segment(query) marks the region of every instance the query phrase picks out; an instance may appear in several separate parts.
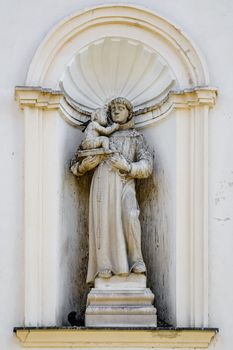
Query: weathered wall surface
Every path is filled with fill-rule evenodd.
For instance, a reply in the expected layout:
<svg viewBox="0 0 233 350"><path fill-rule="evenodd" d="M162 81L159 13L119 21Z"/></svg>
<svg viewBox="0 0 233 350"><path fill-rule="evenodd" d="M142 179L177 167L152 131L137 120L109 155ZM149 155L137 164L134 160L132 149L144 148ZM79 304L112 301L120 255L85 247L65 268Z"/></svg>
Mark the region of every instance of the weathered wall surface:
<svg viewBox="0 0 233 350"><path fill-rule="evenodd" d="M69 325L67 315L72 311L77 311L79 322L83 323L83 317L85 312L86 300L86 295L89 290L85 282L86 278L88 258L88 211L89 197L91 174L78 178L74 177L69 169L70 165L70 160L74 155L82 137L82 132L76 128L72 127L59 117L59 132L64 135L59 138L61 141L59 145L60 151L59 162L62 175L61 177L62 181L61 191L62 199L60 208L59 251L59 304L60 304L58 321L60 325Z"/></svg>
<svg viewBox="0 0 233 350"><path fill-rule="evenodd" d="M143 130L144 138L148 140L150 149L153 150L154 158L154 170L152 175L147 179L137 181L137 196L141 212L140 217L142 229L142 246L143 254L147 267L148 285L152 290L155 295L157 311L160 318L171 324L175 321L170 317L176 313L173 309L175 304L174 300L175 296L174 289L176 275L175 262L176 247L175 232L175 186L176 180L174 175L175 169L175 161L174 163L176 149L174 128L175 118L170 117L152 127Z"/></svg>
<svg viewBox="0 0 233 350"><path fill-rule="evenodd" d="M210 115L209 128L209 203L210 207L209 216L209 244L210 248L209 267L209 326L220 327L220 334L211 348L219 350L231 350L233 341L232 331L233 323L232 317L230 312L233 308L233 283L232 274L233 256L232 252L233 240L233 201L233 169L231 160L233 152L233 140L232 136L233 124L232 99L233 74L231 68L233 60L233 44L232 40L233 22L233 4L231 0L218 1L214 0L181 0L177 1L169 0L164 1L154 0L137 0L133 3L150 8L178 25L200 48L207 62L211 76L211 84L219 89L218 103ZM0 183L2 200L0 205L1 221L1 236L0 255L1 277L0 299L1 303L0 324L0 341L2 349L11 350L21 349L12 332L13 327L23 325L24 303L24 282L23 201L23 116L14 100L14 86L24 84L28 67L36 49L49 30L64 17L79 9L114 1L75 0L25 1L11 0L0 4L0 42L1 48L0 69L1 83L0 87L1 149L1 179ZM63 192L69 196L70 187ZM61 249L67 249L65 240ZM75 187L74 192L81 190ZM70 246L71 254L75 253ZM63 276L68 272L64 269ZM85 244L84 240L79 244ZM74 187L79 185L73 183Z"/></svg>

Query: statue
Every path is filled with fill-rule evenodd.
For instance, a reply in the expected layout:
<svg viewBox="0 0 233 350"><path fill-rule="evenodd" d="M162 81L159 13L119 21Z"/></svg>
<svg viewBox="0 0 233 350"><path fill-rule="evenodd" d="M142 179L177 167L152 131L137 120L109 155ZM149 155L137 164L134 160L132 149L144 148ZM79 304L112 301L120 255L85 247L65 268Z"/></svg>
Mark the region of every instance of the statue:
<svg viewBox="0 0 233 350"><path fill-rule="evenodd" d="M110 126L107 127L107 116L104 110L99 108L94 111L91 116L91 121L87 126L85 132L85 137L83 141L82 140L81 148L85 150L90 149L94 149L98 148L102 146L105 150L105 151L109 149L109 140L107 136L108 135L109 135L113 132L119 129L119 124L115 123L114 123Z"/></svg>
<svg viewBox="0 0 233 350"><path fill-rule="evenodd" d="M93 284L96 277L107 279L114 275L123 276L128 276L131 272L135 274L146 274L146 269L141 250L141 228L139 218L139 209L136 197L135 186L135 179L147 178L152 172L152 155L146 144L142 134L135 130L132 104L127 99L119 97L112 100L108 105L106 111L97 110L92 116L92 120L87 131L86 136L82 144L82 149L91 151L87 156L80 155L79 150L78 155L72 163L71 170L75 176L81 176L95 168L91 184L89 208L89 257L87 279L87 283ZM106 127L106 120L104 113L106 112L110 125ZM98 152L103 146L103 152ZM106 152L109 148L112 153Z"/></svg>

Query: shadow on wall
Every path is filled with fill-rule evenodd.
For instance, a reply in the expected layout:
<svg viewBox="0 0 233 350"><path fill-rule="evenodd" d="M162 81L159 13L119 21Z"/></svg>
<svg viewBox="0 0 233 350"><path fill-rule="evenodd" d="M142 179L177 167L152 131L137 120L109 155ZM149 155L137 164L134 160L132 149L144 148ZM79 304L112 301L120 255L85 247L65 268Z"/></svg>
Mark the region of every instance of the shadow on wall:
<svg viewBox="0 0 233 350"><path fill-rule="evenodd" d="M142 180L138 180L136 183L137 198L140 206L140 219L142 230L142 249L143 255L147 268L147 285L153 292L155 296L155 307L157 308L158 318L170 323L168 295L169 291L169 280L167 272L170 268L171 263L169 260L169 252L171 244L168 230L167 207L168 193L167 195L166 177L161 165L158 155L155 155L154 164L154 169L153 173L149 178Z"/></svg>
<svg viewBox="0 0 233 350"><path fill-rule="evenodd" d="M70 325L67 318L68 314L72 311L76 311L76 318L80 326L84 324L84 317L86 305L86 300L89 289L86 283L86 279L88 262L88 216L89 196L92 174L86 174L82 177L75 177L69 170L67 165L67 169L64 180L64 202L63 209L64 213L63 226L63 231L67 239L62 239L63 243L61 249L61 269L63 272L61 289L63 290L62 297L62 312L61 316L62 320L62 325Z"/></svg>

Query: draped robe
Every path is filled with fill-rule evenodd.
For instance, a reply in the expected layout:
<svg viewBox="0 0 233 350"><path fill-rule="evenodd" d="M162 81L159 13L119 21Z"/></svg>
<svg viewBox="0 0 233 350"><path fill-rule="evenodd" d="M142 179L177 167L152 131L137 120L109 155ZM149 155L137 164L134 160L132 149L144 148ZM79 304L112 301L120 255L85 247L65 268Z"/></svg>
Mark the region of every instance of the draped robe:
<svg viewBox="0 0 233 350"><path fill-rule="evenodd" d="M89 259L88 266L87 283L93 283L95 278L101 270L107 269L111 270L113 274L120 275L128 275L136 263L143 261L141 249L141 228L139 218L139 209L136 197L135 184L135 178L146 178L152 173L152 156L141 134L134 129L119 130L110 136L110 148L114 149L124 156L127 161L131 164L131 171L127 174L123 174L112 165L110 159L103 160L95 170L92 180L89 204Z"/></svg>

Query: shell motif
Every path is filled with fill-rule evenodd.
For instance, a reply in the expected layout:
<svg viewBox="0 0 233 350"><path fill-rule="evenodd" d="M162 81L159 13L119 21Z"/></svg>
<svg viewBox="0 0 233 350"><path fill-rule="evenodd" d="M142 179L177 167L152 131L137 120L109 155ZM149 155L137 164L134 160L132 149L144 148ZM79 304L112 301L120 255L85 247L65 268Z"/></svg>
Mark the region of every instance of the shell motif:
<svg viewBox="0 0 233 350"><path fill-rule="evenodd" d="M175 84L175 78L170 68L160 55L139 41L123 38L108 37L94 42L79 51L67 66L59 85L67 97L83 110L90 111L94 109L102 107L113 98L118 97L124 97L131 101L135 108L140 109L154 104L163 98Z"/></svg>

